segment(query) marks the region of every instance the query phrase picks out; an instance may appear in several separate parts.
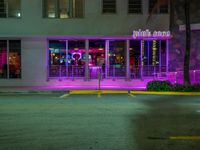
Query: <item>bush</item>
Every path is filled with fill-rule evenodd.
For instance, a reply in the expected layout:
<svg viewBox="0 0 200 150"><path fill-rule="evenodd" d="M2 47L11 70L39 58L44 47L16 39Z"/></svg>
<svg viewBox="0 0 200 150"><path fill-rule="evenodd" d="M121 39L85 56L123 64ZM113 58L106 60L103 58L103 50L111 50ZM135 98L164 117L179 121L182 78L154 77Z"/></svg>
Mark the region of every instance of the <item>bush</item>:
<svg viewBox="0 0 200 150"><path fill-rule="evenodd" d="M198 92L200 92L200 84L194 84L193 86L192 84L193 91Z"/></svg>
<svg viewBox="0 0 200 150"><path fill-rule="evenodd" d="M189 85L185 85L177 84L173 86L173 90L176 91L185 92L183 91L188 92L200 92L200 84Z"/></svg>
<svg viewBox="0 0 200 150"><path fill-rule="evenodd" d="M173 89L173 85L168 81L152 81L148 83L147 86L147 91L172 91Z"/></svg>
<svg viewBox="0 0 200 150"><path fill-rule="evenodd" d="M188 85L177 84L173 85L168 81L152 81L148 83L147 86L147 91L170 91L185 92L200 92L200 84Z"/></svg>
<svg viewBox="0 0 200 150"><path fill-rule="evenodd" d="M192 86L190 85L186 85L182 84L184 85L180 84L175 84L173 87L173 91L184 92L188 92L192 91Z"/></svg>

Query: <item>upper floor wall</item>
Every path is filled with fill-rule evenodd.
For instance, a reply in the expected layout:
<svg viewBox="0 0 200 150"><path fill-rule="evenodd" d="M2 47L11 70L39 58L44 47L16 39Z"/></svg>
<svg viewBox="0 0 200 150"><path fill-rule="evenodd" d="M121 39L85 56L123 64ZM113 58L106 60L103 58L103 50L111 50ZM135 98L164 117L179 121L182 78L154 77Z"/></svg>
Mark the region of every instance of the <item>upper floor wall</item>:
<svg viewBox="0 0 200 150"><path fill-rule="evenodd" d="M116 13L112 14L102 14L102 0L84 0L84 14L83 18L66 18L62 19L56 18L45 18L43 15L43 0L21 0L21 12L19 18L0 18L0 37L4 37L15 36L19 37L34 36L49 36L70 35L77 36L75 35L84 36L116 36L131 35L133 30L141 29L160 30L169 30L169 14L157 14L152 16L151 20L147 24L147 19L149 15L149 0L142 0L142 13L136 14L128 14L128 0L116 0Z"/></svg>

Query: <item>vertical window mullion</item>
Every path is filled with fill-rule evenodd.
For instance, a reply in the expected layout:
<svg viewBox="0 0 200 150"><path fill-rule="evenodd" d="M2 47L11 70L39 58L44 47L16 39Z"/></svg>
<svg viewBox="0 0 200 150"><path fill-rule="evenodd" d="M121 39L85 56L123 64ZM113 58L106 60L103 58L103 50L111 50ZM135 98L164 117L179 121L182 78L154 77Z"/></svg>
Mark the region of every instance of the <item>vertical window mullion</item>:
<svg viewBox="0 0 200 150"><path fill-rule="evenodd" d="M66 54L66 65L65 63L66 69L66 77L68 77L68 69L69 71L68 66L68 40L66 40L66 48L65 46Z"/></svg>
<svg viewBox="0 0 200 150"><path fill-rule="evenodd" d="M5 0L6 6L6 18L8 18L8 17L9 12L8 14L9 9L8 2L9 1Z"/></svg>
<svg viewBox="0 0 200 150"><path fill-rule="evenodd" d="M72 10L72 17L73 19L76 15L75 8L76 1L74 0L72 0L70 8L71 6Z"/></svg>
<svg viewBox="0 0 200 150"><path fill-rule="evenodd" d="M116 8L117 10L116 6L117 8L116 4L117 6L116 1L117 0L102 0L102 5L103 9L102 7L102 13L113 13L111 14L116 13Z"/></svg>
<svg viewBox="0 0 200 150"><path fill-rule="evenodd" d="M128 13L131 14L137 14L142 13L142 0L128 0Z"/></svg>
<svg viewBox="0 0 200 150"><path fill-rule="evenodd" d="M9 40L7 40L7 79L9 79Z"/></svg>
<svg viewBox="0 0 200 150"><path fill-rule="evenodd" d="M60 0L54 0L55 8L55 18L60 18L60 17L59 14L60 16L59 11L59 6Z"/></svg>

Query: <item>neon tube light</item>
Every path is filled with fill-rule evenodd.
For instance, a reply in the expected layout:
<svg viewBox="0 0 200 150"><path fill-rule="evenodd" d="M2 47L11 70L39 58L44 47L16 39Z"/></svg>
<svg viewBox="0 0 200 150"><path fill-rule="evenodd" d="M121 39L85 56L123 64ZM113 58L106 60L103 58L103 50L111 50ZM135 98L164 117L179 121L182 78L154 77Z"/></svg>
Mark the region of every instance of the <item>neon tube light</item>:
<svg viewBox="0 0 200 150"><path fill-rule="evenodd" d="M144 30L138 29L140 30L135 31L137 30L134 30L132 35L134 39L136 38L140 38L144 37L149 38L147 37L152 38L150 37L157 38L167 38L171 37L171 35L170 31L155 31L151 32L149 29L142 31Z"/></svg>

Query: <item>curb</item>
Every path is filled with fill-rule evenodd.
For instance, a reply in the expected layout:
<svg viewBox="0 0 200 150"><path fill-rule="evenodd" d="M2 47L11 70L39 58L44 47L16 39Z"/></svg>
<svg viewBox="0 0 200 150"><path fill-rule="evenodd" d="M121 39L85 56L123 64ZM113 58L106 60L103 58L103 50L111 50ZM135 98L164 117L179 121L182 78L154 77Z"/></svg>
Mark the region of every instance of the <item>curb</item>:
<svg viewBox="0 0 200 150"><path fill-rule="evenodd" d="M167 95L182 96L200 96L200 92L157 92L143 91L130 91L131 94L142 95Z"/></svg>
<svg viewBox="0 0 200 150"><path fill-rule="evenodd" d="M31 94L45 94L43 95L48 94L58 94L69 93L69 91L64 90L60 90L46 91L38 91L31 90L27 91L0 91L0 95L9 94L14 94L12 95L17 94L22 94L26 95Z"/></svg>
<svg viewBox="0 0 200 150"><path fill-rule="evenodd" d="M31 94L45 95L50 94L70 94L96 94L100 91L98 90L58 90L44 91L40 91L29 90L25 91L0 91L0 95L6 95L10 94L15 95L22 94L26 95ZM125 94L142 95L163 95L186 96L200 96L200 92L161 92L147 91L143 91L121 90L103 90L102 89L101 94Z"/></svg>

